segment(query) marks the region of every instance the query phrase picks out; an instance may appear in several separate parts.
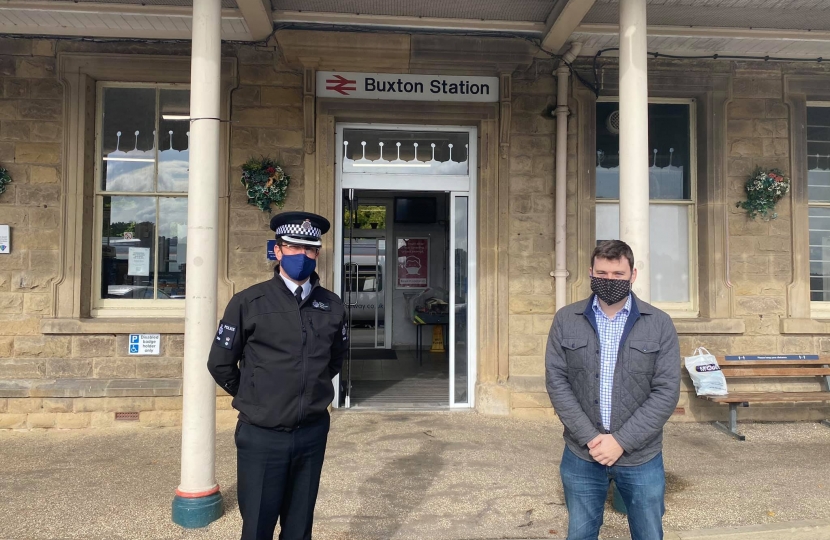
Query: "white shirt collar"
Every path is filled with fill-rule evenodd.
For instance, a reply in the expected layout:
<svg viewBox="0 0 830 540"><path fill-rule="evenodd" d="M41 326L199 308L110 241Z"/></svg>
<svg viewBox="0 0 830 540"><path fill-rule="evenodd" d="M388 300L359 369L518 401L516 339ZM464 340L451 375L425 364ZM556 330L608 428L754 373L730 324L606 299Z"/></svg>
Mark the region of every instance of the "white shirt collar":
<svg viewBox="0 0 830 540"><path fill-rule="evenodd" d="M309 278L302 285L302 296L303 300L307 298L311 291L312 286ZM280 273L279 276L281 277L292 294L295 292L298 285L287 278Z"/></svg>

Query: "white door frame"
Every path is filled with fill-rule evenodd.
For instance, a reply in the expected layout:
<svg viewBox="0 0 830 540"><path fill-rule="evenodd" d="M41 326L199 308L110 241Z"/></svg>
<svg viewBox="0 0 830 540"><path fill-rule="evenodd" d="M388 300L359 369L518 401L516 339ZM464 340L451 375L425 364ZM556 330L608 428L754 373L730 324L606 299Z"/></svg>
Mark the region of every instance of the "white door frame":
<svg viewBox="0 0 830 540"><path fill-rule="evenodd" d="M468 303L468 403L454 404L454 349L452 339L446 346L450 347L450 368L449 401L451 408L473 408L475 404L475 387L477 376L477 206L478 132L475 126L446 126L369 123L338 123L336 127L335 164L334 267L334 292L338 293L342 288L341 268L343 261L343 189L351 189L385 191L444 192L449 194L450 214L454 218L453 195L469 196L468 215L469 244L468 265L469 286ZM365 174L343 173L343 129L368 129L428 132L432 131L469 132L468 176L454 175L415 176L389 173L383 174ZM454 292L454 253L450 250L451 273L450 290L452 300ZM340 375L334 379L335 394L333 404L335 408L339 407L339 389ZM390 250L394 248L394 238L387 237L387 258L392 257ZM451 309L450 320L450 335L454 336L454 314ZM390 287L394 286L390 276L386 279ZM450 234L451 246L454 246L454 236ZM417 179L417 183L403 183ZM451 223L451 234L455 228Z"/></svg>

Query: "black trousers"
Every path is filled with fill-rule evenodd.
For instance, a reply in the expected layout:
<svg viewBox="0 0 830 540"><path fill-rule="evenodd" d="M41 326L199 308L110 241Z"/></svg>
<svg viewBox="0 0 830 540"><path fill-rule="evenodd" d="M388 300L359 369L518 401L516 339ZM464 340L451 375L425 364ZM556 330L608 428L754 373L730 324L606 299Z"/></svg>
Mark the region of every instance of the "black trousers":
<svg viewBox="0 0 830 540"><path fill-rule="evenodd" d="M324 418L312 424L298 428L290 432L278 431L254 426L240 421L236 429L238 497L239 506L243 521L241 540L272 540L278 519L281 527L279 540L311 540L313 517L320 481L330 421L327 413Z"/></svg>

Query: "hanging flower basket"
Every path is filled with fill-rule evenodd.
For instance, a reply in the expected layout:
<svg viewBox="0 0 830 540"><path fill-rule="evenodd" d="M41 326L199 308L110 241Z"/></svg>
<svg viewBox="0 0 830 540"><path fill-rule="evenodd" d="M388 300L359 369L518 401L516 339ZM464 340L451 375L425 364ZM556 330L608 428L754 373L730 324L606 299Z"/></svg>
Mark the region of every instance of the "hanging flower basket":
<svg viewBox="0 0 830 540"><path fill-rule="evenodd" d="M753 219L760 215L767 221L778 217L774 210L775 204L787 194L790 188L790 180L778 169L765 169L758 167L747 180L745 187L747 195L747 200L739 202L735 205L747 211L748 217Z"/></svg>
<svg viewBox="0 0 830 540"><path fill-rule="evenodd" d="M0 167L0 194L4 193L6 189L6 186L12 182L11 176L5 168Z"/></svg>
<svg viewBox="0 0 830 540"><path fill-rule="evenodd" d="M266 157L262 157L258 159L254 158L249 159L242 167L241 183L245 186L249 204L256 206L263 211L271 212L271 207L274 203L279 209L284 207L290 177L276 161Z"/></svg>

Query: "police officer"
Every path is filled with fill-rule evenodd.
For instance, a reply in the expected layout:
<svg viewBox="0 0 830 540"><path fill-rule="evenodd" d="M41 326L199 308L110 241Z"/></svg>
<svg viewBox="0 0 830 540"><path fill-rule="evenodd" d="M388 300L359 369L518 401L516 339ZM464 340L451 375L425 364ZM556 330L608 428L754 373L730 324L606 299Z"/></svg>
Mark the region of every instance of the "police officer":
<svg viewBox="0 0 830 540"><path fill-rule="evenodd" d="M237 450L238 500L243 521L242 540L272 540L278 517L281 525L280 540L309 540L329 429L328 407L334 396L332 380L340 371L348 344L344 305L335 294L319 286L319 278L314 271L322 242L320 237L331 228L326 218L306 212L287 212L272 217L270 225L276 236L275 256L279 262L273 278L238 293L232 298L219 325L208 360L208 369L218 384L234 397L232 406L239 411L235 437Z"/></svg>

